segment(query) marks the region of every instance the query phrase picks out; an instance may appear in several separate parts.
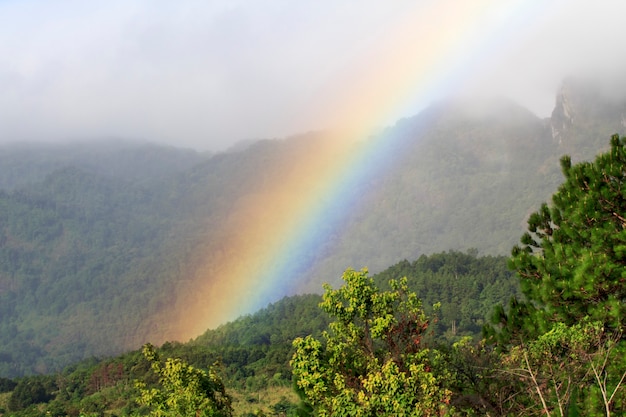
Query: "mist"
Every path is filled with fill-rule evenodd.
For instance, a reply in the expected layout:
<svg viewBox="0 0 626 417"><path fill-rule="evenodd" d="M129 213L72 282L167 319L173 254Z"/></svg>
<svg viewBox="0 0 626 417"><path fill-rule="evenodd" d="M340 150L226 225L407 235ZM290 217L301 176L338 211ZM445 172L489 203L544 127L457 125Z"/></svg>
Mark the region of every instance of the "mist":
<svg viewBox="0 0 626 417"><path fill-rule="evenodd" d="M389 65L400 67L430 44L459 36L458 55L424 68L444 69L442 76L418 90L405 87L407 97L389 107L388 112L373 124L387 123L416 113L434 101L452 95L508 96L541 117L550 115L560 83L567 76L601 81L606 94L623 94L626 39L620 31L626 4L620 1L498 2L475 2L482 20L459 34L445 24L464 1L317 1L296 2L284 0L256 2L242 1L112 1L96 3L71 1L7 0L0 4L0 142L84 140L107 137L138 139L204 150L223 150L242 140L283 137L336 124L337 114L346 115L351 103L379 99L364 87L384 76L389 51L393 49L395 61ZM422 27L421 38L404 38L397 29L408 22ZM429 21L424 16L437 16Z"/></svg>

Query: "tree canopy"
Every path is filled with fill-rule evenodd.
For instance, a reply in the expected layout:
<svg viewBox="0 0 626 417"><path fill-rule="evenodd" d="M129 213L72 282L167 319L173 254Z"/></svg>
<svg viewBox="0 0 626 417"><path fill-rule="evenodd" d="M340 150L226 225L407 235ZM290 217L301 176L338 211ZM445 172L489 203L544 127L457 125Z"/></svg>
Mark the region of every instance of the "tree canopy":
<svg viewBox="0 0 626 417"><path fill-rule="evenodd" d="M560 160L565 181L553 196L551 206L544 203L538 211L530 215L528 222L528 231L521 237L521 244L513 248L509 266L519 274L522 291L527 301L515 300L511 303L508 316L501 308L495 320L504 326L505 334L521 331L534 336L547 332L553 323L560 322L570 325L574 324L586 317L603 324L608 329L623 332L626 303L626 158L625 139L615 135L611 139L611 147L609 151L598 156L594 162L584 162L572 165L570 157L565 156Z"/></svg>
<svg viewBox="0 0 626 417"><path fill-rule="evenodd" d="M162 363L159 356L154 347L148 344L144 346L143 351L145 357L151 364L151 368L159 378L160 388L150 388L143 382L137 382L141 392L137 402L150 408L150 415L155 417L180 416L226 417L232 416L232 409L230 397L226 393L225 388L221 380L212 369L205 371L189 365L178 358L169 358Z"/></svg>
<svg viewBox="0 0 626 417"><path fill-rule="evenodd" d="M525 410L536 408L536 415L579 415L609 415L624 408L625 400L624 383L626 377L624 329L626 304L626 139L613 134L610 143L610 150L596 157L595 161L573 164L567 155L560 160L565 180L553 196L551 205L545 204L528 218L528 231L521 237L521 245L513 247L510 266L518 275L525 300L512 299L507 312L501 305L496 309L493 319L495 327L485 327L485 333L508 352L502 357L503 369L515 374L527 386Z"/></svg>
<svg viewBox="0 0 626 417"><path fill-rule="evenodd" d="M327 284L320 308L335 319L319 340L310 336L294 340L295 351L292 361L293 372L298 387L320 416L342 415L347 416L419 416L442 415L448 407L451 393L444 387L447 374L443 368L437 370L440 359L436 352L425 347L423 338L432 320L426 315L416 294L407 289L406 279L390 282L391 291L381 291L369 276L366 269L359 271L348 269L343 274L344 285L335 291Z"/></svg>

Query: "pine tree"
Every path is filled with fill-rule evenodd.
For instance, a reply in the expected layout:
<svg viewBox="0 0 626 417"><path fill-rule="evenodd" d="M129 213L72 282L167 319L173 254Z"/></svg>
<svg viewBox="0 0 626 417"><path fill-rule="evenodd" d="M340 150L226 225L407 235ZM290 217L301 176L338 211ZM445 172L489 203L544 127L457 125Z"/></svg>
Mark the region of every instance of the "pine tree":
<svg viewBox="0 0 626 417"><path fill-rule="evenodd" d="M502 372L517 376L522 388L512 397L516 407L532 415L572 415L579 410L586 415L623 415L626 402L626 363L623 356L626 349L625 331L626 294L626 139L615 135L611 139L609 151L600 155L592 162L584 162L573 165L569 156L562 157L561 164L565 180L552 197L552 205L545 204L528 218L528 232L522 236L520 245L513 248L509 266L517 272L525 300L512 299L507 311L501 306L496 308L493 318L494 327L485 326L485 334L506 351L501 357Z"/></svg>
<svg viewBox="0 0 626 417"><path fill-rule="evenodd" d="M517 331L529 336L542 334L550 329L553 323L560 322L571 325L585 318L602 323L607 330L623 332L626 308L626 139L615 134L611 139L609 151L598 156L594 162L584 162L573 165L569 156L564 156L560 161L565 180L552 198L552 205L543 204L539 210L531 215L528 221L528 232L521 237L521 245L513 248L509 266L518 273L526 302L514 300L508 313L501 309L495 313L495 321L505 329L499 336L514 337Z"/></svg>

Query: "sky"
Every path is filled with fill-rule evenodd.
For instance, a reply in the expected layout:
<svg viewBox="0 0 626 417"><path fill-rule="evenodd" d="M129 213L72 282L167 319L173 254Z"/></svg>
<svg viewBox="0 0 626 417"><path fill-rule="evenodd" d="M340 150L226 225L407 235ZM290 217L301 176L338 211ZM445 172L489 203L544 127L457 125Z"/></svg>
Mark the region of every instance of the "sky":
<svg viewBox="0 0 626 417"><path fill-rule="evenodd" d="M558 87L565 76L595 77L606 82L608 91L614 91L626 60L626 38L623 34L623 17L626 13L626 1L419 0L361 1L337 0L116 0L98 1L60 0L0 0L0 143L23 141L57 141L120 138L144 140L201 150L221 151L240 141L284 137L302 132L340 126L355 103L382 101L381 110L356 119L375 128L393 124L395 120L415 114L431 103L453 95L494 95L510 97L543 118L550 115Z"/></svg>

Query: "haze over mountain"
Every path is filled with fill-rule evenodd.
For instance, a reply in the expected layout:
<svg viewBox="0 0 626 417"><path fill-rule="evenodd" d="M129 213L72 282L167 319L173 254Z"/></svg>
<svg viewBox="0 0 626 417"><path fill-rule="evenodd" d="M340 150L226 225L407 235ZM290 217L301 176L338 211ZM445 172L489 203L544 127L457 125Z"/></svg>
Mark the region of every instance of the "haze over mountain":
<svg viewBox="0 0 626 417"><path fill-rule="evenodd" d="M222 150L241 140L285 137L295 133L355 124L366 128L388 126L403 117L410 117L435 102L451 95L499 94L513 99L540 117L549 117L561 78L572 75L604 80L609 91L620 87L613 80L625 70L621 54L626 47L621 31L624 2L608 0L591 5L588 1L405 1L319 1L297 2L278 0L252 3L248 1L166 2L112 0L101 4L77 4L73 1L4 0L0 4L0 141L61 141L113 137L133 138L210 151Z"/></svg>
<svg viewBox="0 0 626 417"><path fill-rule="evenodd" d="M626 100L605 96L597 86L568 79L559 91L552 117L543 120L517 104L503 99L481 102L442 101L425 110L344 149L326 146L334 136L321 132L279 140L259 141L240 151L208 155L187 150L124 142L75 146L4 146L0 152L0 176L4 190L0 195L0 373L5 374L49 371L90 355L106 355L137 347L147 341L186 340L241 314L249 313L288 294L320 290L322 281L336 284L344 268L368 266L374 273L402 260L442 251L476 249L483 254L506 254L524 230L526 216L547 199L561 181L558 160L564 152L585 160L605 148L611 133L624 131ZM294 217L290 200L321 206ZM324 165L329 160L349 169L336 171ZM341 182L338 191L324 186ZM276 244L277 251L265 251Z"/></svg>

